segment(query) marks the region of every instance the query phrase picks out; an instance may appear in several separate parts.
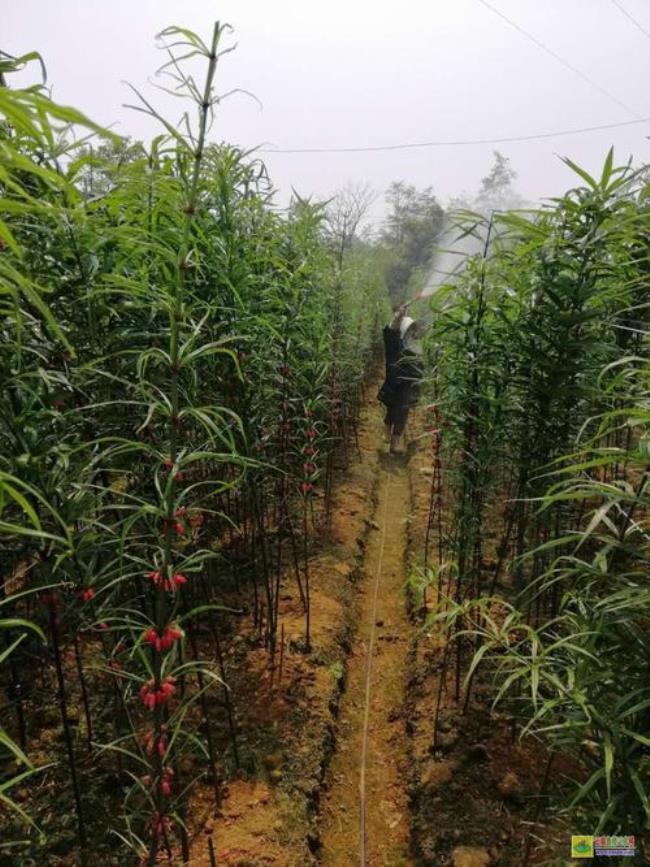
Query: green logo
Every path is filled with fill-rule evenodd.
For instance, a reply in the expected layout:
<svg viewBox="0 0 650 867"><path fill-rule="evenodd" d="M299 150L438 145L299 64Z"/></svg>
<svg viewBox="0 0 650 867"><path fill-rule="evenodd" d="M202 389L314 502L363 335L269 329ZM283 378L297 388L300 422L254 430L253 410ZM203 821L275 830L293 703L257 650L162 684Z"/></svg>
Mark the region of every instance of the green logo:
<svg viewBox="0 0 650 867"><path fill-rule="evenodd" d="M580 835L580 836L571 836L571 857L576 858L592 858L594 855L594 840L593 836Z"/></svg>

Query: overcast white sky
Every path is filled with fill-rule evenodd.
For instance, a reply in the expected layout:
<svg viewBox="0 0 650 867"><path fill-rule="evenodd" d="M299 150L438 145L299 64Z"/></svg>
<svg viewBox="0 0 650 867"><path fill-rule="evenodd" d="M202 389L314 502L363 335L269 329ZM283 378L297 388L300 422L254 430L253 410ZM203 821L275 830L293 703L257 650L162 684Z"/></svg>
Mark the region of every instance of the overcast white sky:
<svg viewBox="0 0 650 867"><path fill-rule="evenodd" d="M16 55L36 48L44 56L55 100L79 107L101 124L112 124L119 133L146 138L154 132L154 122L121 106L131 99L123 80L146 90L171 119L179 116L178 102L155 91L147 82L163 58L152 37L167 25L181 23L208 39L215 17L233 24L238 49L224 59L219 78L221 91L238 86L254 92L263 105L240 95L225 102L211 136L251 147L265 142L279 148L368 146L422 141L486 138L525 135L632 120L634 116L562 66L476 0L402 0L401 4L372 0L104 0L1 0L2 24L0 48ZM650 40L609 0L489 0L492 4L644 118L650 116ZM327 196L348 181L367 182L380 193L394 180L402 179L420 186L432 185L441 199L476 189L492 163L492 145L357 154L266 154L265 160L283 201L293 185L303 195ZM562 193L573 179L557 155L566 155L595 171L612 143L621 162L633 153L639 162L648 161L650 123L620 129L498 146L518 171L518 191L531 200ZM619 0L620 4L650 33L650 0ZM382 210L381 199L373 207L378 217Z"/></svg>

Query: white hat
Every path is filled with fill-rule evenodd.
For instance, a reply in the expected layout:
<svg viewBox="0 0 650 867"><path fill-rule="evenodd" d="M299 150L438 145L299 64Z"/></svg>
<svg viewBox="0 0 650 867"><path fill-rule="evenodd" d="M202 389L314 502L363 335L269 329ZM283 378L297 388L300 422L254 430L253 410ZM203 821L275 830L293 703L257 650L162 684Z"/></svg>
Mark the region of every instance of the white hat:
<svg viewBox="0 0 650 867"><path fill-rule="evenodd" d="M400 323L400 336L403 340L406 334L406 333L415 320L408 316L404 316Z"/></svg>

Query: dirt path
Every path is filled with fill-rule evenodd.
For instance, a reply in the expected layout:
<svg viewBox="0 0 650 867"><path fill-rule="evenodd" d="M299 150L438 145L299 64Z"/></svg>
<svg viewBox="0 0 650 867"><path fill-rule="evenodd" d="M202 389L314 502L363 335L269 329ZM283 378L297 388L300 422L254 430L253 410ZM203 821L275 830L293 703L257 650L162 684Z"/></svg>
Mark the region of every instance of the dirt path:
<svg viewBox="0 0 650 867"><path fill-rule="evenodd" d="M403 709L409 644L412 628L406 612L404 563L406 544L406 520L409 513L409 486L404 459L379 453L377 504L364 560L364 573L359 602L358 630L348 663L346 685L338 726L336 751L327 776L328 786L321 803L321 863L327 867L339 867L357 864L398 866L412 863L409 853L409 819L407 797L408 774Z"/></svg>

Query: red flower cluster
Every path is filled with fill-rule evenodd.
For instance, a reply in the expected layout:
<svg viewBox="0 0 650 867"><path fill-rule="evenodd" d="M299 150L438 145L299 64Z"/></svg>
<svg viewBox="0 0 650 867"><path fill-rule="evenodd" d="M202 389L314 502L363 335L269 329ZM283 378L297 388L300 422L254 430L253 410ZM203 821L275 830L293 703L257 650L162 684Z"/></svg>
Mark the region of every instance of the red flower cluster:
<svg viewBox="0 0 650 867"><path fill-rule="evenodd" d="M170 818L157 813L154 820L153 826L156 836L162 836L166 832L170 832L172 824Z"/></svg>
<svg viewBox="0 0 650 867"><path fill-rule="evenodd" d="M158 690L155 689L155 682L153 678L143 684L140 690L140 698L147 709L154 710L156 706L163 705L169 701L176 691L175 682L173 677L166 677L161 683Z"/></svg>
<svg viewBox="0 0 650 867"><path fill-rule="evenodd" d="M161 586L168 591L172 591L187 583L188 579L185 575L179 573L172 575L172 577L168 579L163 578L161 571L152 571L147 574L147 577L153 582L155 586Z"/></svg>
<svg viewBox="0 0 650 867"><path fill-rule="evenodd" d="M95 589L90 587L82 590L80 594L80 597L83 602L89 602L95 597L96 593Z"/></svg>
<svg viewBox="0 0 650 867"><path fill-rule="evenodd" d="M173 470L174 466L173 462L170 459L165 460L165 466L169 473ZM179 482L183 480L183 472L179 471L175 473L173 478L175 482Z"/></svg>
<svg viewBox="0 0 650 867"><path fill-rule="evenodd" d="M161 790L164 797L168 798L171 793L171 779L174 774L173 770L168 767L164 767L161 783ZM152 785L152 779L150 775L145 775L142 779L142 783L149 789Z"/></svg>
<svg viewBox="0 0 650 867"><path fill-rule="evenodd" d="M161 783L161 790L164 797L168 798L171 793L171 778L173 775L173 770L169 768L164 768L163 775Z"/></svg>
<svg viewBox="0 0 650 867"><path fill-rule="evenodd" d="M154 739L155 735L153 731L149 731L145 739L145 749L147 757L152 757L155 748L159 756L162 758L164 757L167 749L167 736L163 733L156 744L154 744Z"/></svg>
<svg viewBox="0 0 650 867"><path fill-rule="evenodd" d="M152 628L147 631L144 636L144 641L152 645L159 652L166 650L172 646L176 640L182 637L182 632L173 626L168 626L161 636L156 629Z"/></svg>

